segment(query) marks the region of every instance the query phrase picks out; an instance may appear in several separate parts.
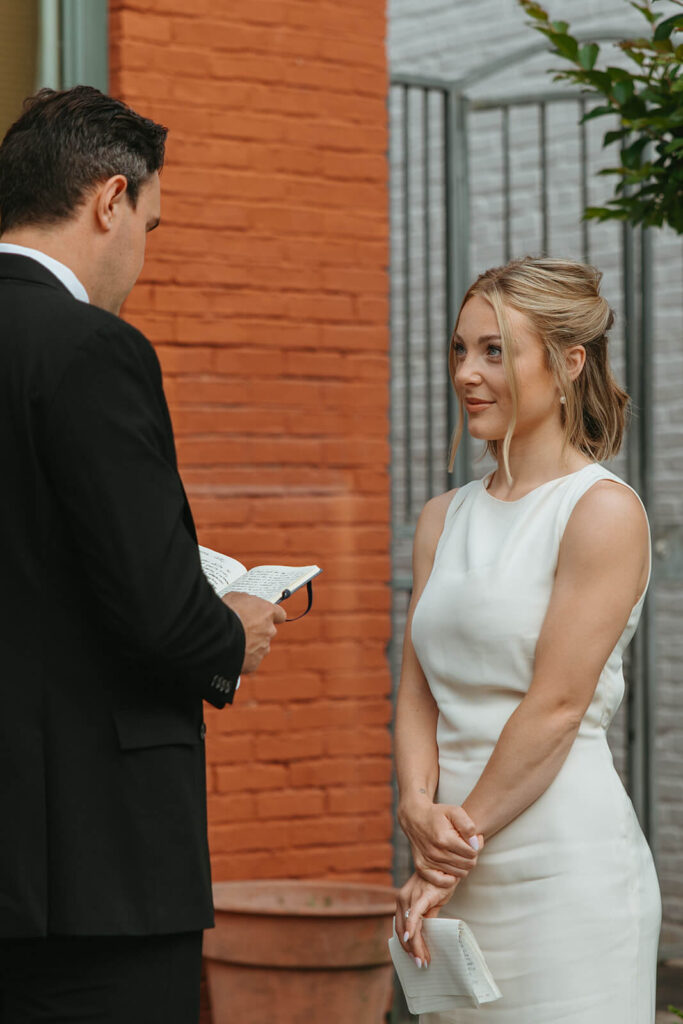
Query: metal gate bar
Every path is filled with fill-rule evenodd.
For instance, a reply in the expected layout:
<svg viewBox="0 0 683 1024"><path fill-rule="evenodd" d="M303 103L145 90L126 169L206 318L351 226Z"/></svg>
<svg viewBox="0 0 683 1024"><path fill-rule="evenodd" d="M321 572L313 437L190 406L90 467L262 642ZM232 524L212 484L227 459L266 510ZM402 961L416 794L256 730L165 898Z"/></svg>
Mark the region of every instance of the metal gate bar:
<svg viewBox="0 0 683 1024"><path fill-rule="evenodd" d="M580 154L579 158L580 166L580 180L581 202L582 209L586 209L589 203L588 180L588 150L586 125L583 120L588 108L585 101L582 97L579 101L579 140ZM585 263L589 263L589 236L588 221L583 217L581 221L582 235L582 258Z"/></svg>
<svg viewBox="0 0 683 1024"><path fill-rule="evenodd" d="M547 147L547 107L545 102L541 101L538 105L539 133L540 176L541 180L540 196L542 231L542 238L541 251L543 255L547 255L549 250L549 211L548 188Z"/></svg>
<svg viewBox="0 0 683 1024"><path fill-rule="evenodd" d="M405 389L404 406L404 452L405 498L404 515L405 521L409 521L412 514L412 422L411 383L411 312L410 291L411 269L410 250L411 240L410 219L410 160L409 137L410 122L409 115L409 89L403 87L403 217L404 233L403 237L404 303L404 385Z"/></svg>
<svg viewBox="0 0 683 1024"><path fill-rule="evenodd" d="M450 87L446 94L446 135L445 146L446 168L446 207L447 237L446 255L447 327L449 334L454 328L460 303L470 282L469 257L469 168L467 138L468 99L463 93ZM452 478L447 481L447 488L464 484L470 477L470 448L468 435L464 431L456 456ZM452 438L456 425L457 404L453 389L447 380L448 437Z"/></svg>
<svg viewBox="0 0 683 1024"><path fill-rule="evenodd" d="M427 435L427 452L432 453L434 440L433 427L432 374L432 340L429 296L431 281L431 249L430 212L431 206L430 183L430 161L429 157L430 145L429 118L429 91L424 89L422 93L423 99L423 137L422 141L423 155L423 205L424 215L423 222L424 244L424 312L426 403ZM428 493L433 493L434 484L433 475L433 459L428 457L427 462L427 485Z"/></svg>

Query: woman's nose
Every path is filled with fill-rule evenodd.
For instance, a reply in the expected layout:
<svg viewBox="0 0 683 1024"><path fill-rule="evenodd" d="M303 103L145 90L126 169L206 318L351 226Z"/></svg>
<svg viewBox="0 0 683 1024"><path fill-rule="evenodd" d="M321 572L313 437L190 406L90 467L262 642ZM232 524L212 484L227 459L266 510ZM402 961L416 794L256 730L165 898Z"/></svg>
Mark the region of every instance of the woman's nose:
<svg viewBox="0 0 683 1024"><path fill-rule="evenodd" d="M459 360L456 366L455 377L457 382L463 385L474 383L480 383L482 379L479 365L475 355L469 356L465 355Z"/></svg>

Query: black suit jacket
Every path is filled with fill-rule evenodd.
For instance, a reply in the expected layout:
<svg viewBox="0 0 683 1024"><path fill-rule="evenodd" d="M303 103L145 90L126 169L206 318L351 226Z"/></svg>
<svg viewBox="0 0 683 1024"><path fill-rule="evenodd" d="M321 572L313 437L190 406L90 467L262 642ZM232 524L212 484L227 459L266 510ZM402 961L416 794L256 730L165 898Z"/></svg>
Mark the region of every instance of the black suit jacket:
<svg viewBox="0 0 683 1024"><path fill-rule="evenodd" d="M244 634L238 618L215 596L201 571L192 517L177 470L172 433L157 358L148 340L130 325L100 309L77 301L48 270L27 257L0 254L0 693L0 937L58 934L149 934L200 929L213 923L207 841L202 697L221 707L229 699L244 656Z"/></svg>

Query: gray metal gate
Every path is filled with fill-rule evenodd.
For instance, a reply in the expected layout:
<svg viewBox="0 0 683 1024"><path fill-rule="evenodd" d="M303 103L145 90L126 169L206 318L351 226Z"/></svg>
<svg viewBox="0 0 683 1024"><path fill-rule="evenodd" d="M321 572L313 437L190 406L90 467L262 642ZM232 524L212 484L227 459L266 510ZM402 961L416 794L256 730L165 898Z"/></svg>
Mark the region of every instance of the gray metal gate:
<svg viewBox="0 0 683 1024"><path fill-rule="evenodd" d="M534 45L452 82L404 74L392 76L390 97L392 264L392 415L394 644L393 653L394 680L398 682L401 637L410 590L410 549L416 519L425 499L483 473L483 466L473 466L472 444L461 444L452 476L446 469L448 440L454 425L455 406L447 371L447 347L460 301L475 271L528 251L569 255L610 268L607 299L616 307L621 332L612 355L616 370L632 398L634 411L624 455L614 469L631 482L651 510L653 494L652 260L650 234L619 224L598 225L580 220L584 206L602 201L595 173L603 157L600 142L607 120L578 124L587 104L579 93L555 90L484 98L471 96L474 87L505 66L513 69L542 48ZM627 667L627 699L614 733L615 760L625 779L645 833L656 848L653 783L654 701L654 629L651 597L646 604ZM409 872L409 852L403 836L396 832L396 882L401 883ZM480 236L493 204L498 228L483 244ZM476 132L481 119L488 119L486 132ZM497 254L482 264L482 252Z"/></svg>

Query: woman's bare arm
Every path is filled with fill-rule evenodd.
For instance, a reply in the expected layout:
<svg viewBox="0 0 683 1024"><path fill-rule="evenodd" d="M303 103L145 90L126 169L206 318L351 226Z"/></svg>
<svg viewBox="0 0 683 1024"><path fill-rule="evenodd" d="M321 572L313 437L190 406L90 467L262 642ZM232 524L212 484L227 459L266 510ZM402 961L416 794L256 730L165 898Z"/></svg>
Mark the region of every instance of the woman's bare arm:
<svg viewBox="0 0 683 1024"><path fill-rule="evenodd" d="M400 800L398 812L399 821L411 843L416 867L430 882L451 888L454 878L465 876L476 861L476 855L468 840L477 834L474 824L461 808L434 804L439 775L436 736L438 710L412 644L411 629L414 610L431 572L435 553L447 510L454 493L451 491L428 502L419 518L415 535L413 555L413 592L408 612L403 650L403 659L395 719L395 757Z"/></svg>
<svg viewBox="0 0 683 1024"><path fill-rule="evenodd" d="M529 690L506 724L481 776L463 805L487 838L499 831L535 801L550 785L566 759L583 717L593 697L601 671L627 623L631 610L645 587L649 563L648 525L637 497L624 486L610 481L599 481L583 496L573 511L563 537L551 599L537 645L533 677Z"/></svg>

